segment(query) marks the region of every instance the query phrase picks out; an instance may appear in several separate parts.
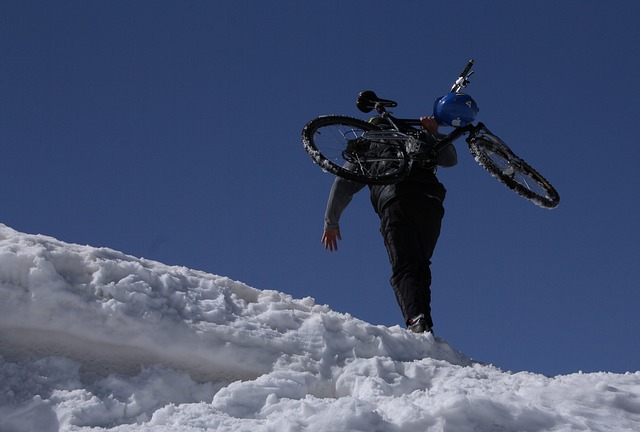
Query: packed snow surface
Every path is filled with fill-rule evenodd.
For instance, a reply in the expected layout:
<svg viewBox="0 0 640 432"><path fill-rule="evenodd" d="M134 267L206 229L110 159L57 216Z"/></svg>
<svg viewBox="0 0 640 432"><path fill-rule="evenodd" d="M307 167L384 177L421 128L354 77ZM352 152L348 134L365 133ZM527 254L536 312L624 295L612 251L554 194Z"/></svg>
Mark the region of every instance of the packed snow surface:
<svg viewBox="0 0 640 432"><path fill-rule="evenodd" d="M640 372L576 374L552 377L529 373L513 373L471 360L438 337L408 333L404 328L372 325L314 302L312 298L296 299L282 292L256 289L228 278L136 258L111 249L67 244L46 236L22 234L0 223L0 432L101 431L391 431L640 431Z"/></svg>

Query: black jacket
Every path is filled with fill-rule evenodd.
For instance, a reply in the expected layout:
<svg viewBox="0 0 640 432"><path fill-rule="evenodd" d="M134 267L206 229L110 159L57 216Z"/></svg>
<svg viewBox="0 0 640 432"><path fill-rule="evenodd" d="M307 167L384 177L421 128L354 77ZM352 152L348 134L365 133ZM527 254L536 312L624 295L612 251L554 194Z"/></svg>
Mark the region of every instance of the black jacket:
<svg viewBox="0 0 640 432"><path fill-rule="evenodd" d="M391 185L369 185L372 205L378 214L392 201L401 196L410 195L426 195L444 202L447 189L437 180L435 167L424 167L419 163L414 163L408 176L399 182ZM336 177L330 192L325 213L324 224L324 229L339 229L339 220L342 213L351 201L353 196L367 185ZM437 165L445 167L453 166L458 162L455 147L451 144L440 153L437 160Z"/></svg>
<svg viewBox="0 0 640 432"><path fill-rule="evenodd" d="M435 168L421 167L418 163L414 163L408 176L403 179L398 183L386 185L370 185L370 193L372 205L378 214L393 200L399 196L408 195L425 195L439 200L444 203L446 192L445 188L438 180L435 173Z"/></svg>

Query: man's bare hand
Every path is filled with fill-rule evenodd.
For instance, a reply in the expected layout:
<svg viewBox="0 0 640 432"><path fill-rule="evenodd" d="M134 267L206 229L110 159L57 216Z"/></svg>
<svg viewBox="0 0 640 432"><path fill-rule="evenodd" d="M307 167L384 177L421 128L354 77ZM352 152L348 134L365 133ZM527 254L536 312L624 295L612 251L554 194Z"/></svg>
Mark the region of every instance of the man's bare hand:
<svg viewBox="0 0 640 432"><path fill-rule="evenodd" d="M328 250L332 252L338 250L337 240L342 240L339 229L334 229L330 230L324 230L321 241L324 246L325 250Z"/></svg>
<svg viewBox="0 0 640 432"><path fill-rule="evenodd" d="M421 126L427 131L434 135L438 134L438 125L434 118L435 117L421 117L420 120Z"/></svg>

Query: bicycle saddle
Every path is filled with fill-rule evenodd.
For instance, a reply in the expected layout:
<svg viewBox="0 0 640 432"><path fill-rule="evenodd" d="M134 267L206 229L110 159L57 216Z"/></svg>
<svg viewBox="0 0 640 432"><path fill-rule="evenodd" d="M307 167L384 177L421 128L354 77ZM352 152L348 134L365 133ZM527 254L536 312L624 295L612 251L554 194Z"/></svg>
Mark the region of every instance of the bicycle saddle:
<svg viewBox="0 0 640 432"><path fill-rule="evenodd" d="M360 92L357 99L356 104L359 110L365 113L372 111L375 107L377 103L384 107L394 107L398 104L394 101L380 98L372 91L367 90Z"/></svg>

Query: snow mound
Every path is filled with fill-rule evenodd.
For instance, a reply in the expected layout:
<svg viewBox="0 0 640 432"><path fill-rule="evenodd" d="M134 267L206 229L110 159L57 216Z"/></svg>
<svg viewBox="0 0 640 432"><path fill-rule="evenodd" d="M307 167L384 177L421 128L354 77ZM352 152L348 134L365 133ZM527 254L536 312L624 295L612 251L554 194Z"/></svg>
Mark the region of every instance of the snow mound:
<svg viewBox="0 0 640 432"><path fill-rule="evenodd" d="M0 431L176 431L372 431L431 430L435 431L496 430L637 430L640 425L640 374L578 374L553 378L527 373L512 374L470 360L443 340L427 335L416 335L398 327L375 326L315 303L312 298L298 299L277 291L259 290L221 276L133 257L111 249L67 244L46 236L22 234L0 224Z"/></svg>

